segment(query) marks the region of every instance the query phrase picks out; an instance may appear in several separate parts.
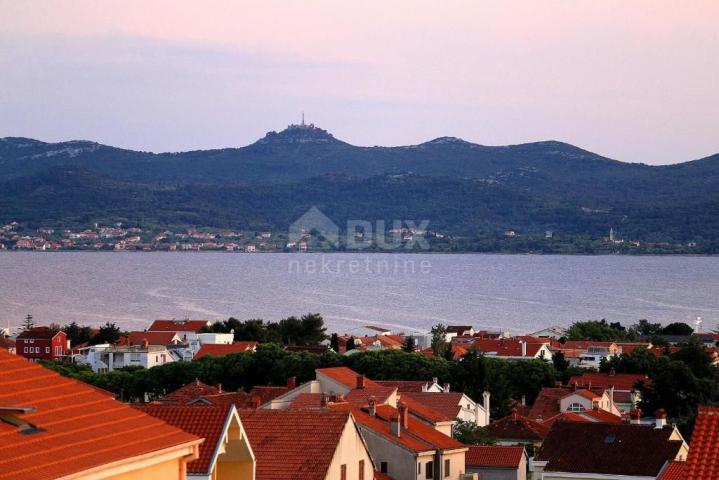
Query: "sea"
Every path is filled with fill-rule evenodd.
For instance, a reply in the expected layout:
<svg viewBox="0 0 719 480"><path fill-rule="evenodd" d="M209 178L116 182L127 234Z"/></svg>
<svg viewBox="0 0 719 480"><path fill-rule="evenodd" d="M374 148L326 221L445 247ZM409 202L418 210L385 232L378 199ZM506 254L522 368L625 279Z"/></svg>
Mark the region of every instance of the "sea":
<svg viewBox="0 0 719 480"><path fill-rule="evenodd" d="M665 324L679 321L691 324L701 316L703 330L715 329L719 320L719 257L690 256L572 256L550 255L315 253L89 252L0 252L0 327L16 327L29 312L39 324L75 322L92 325L114 322L126 330L143 330L155 319L185 318L215 320L260 318L271 321L312 312L322 314L330 332L350 333L370 324L405 333L425 332L436 323L470 325L476 328L525 334L552 325L566 326L577 320L603 319L628 325L642 319Z"/></svg>

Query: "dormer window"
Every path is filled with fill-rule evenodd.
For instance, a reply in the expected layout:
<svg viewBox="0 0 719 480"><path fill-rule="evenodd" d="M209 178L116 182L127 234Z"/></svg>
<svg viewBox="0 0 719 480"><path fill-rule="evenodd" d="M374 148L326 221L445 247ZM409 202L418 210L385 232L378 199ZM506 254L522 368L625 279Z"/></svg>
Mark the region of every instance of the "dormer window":
<svg viewBox="0 0 719 480"><path fill-rule="evenodd" d="M568 408L568 411L573 412L581 412L586 410L584 406L582 404L578 403L574 403L570 404Z"/></svg>

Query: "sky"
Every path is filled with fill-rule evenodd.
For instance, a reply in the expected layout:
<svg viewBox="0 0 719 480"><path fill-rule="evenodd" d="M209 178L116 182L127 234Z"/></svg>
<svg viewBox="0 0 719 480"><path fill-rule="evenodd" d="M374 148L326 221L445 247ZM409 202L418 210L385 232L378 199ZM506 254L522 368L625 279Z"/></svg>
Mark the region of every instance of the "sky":
<svg viewBox="0 0 719 480"><path fill-rule="evenodd" d="M319 1L120 0L0 0L0 136L25 136L47 141L85 139L136 150L167 151L243 146L306 115L306 119L354 145L412 145L441 136L454 136L485 145L501 145L553 139L567 142L617 160L655 164L677 163L719 153L719 2L715 0L474 1L448 0Z"/></svg>

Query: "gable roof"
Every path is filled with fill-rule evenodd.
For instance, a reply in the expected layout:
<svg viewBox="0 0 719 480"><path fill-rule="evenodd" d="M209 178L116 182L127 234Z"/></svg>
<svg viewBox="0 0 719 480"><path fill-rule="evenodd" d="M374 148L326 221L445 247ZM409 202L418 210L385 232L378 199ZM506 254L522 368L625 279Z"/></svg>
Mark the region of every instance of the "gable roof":
<svg viewBox="0 0 719 480"><path fill-rule="evenodd" d="M254 386L250 392L250 397L259 397L260 405L262 405L288 392L289 388L286 386Z"/></svg>
<svg viewBox="0 0 719 480"><path fill-rule="evenodd" d="M240 410L240 416L256 458L256 480L273 480L277 479L296 480L324 480L344 429L350 418L349 412L329 410Z"/></svg>
<svg viewBox="0 0 719 480"><path fill-rule="evenodd" d="M172 403L185 404L201 396L210 395L214 395L220 393L220 387L206 384L198 379L195 380L163 396L160 401L164 403Z"/></svg>
<svg viewBox="0 0 719 480"><path fill-rule="evenodd" d="M554 417L562 413L560 409L560 400L568 396L576 394L591 400L597 397L601 397L601 393L582 389L578 390L574 390L568 387L545 387L542 388L529 411L527 416L532 419L545 421Z"/></svg>
<svg viewBox="0 0 719 480"><path fill-rule="evenodd" d="M356 388L357 378L360 374L347 367L332 367L317 369L315 373L320 373L345 386L351 389ZM379 385L373 381L365 377L364 383L366 387L379 387Z"/></svg>
<svg viewBox="0 0 719 480"><path fill-rule="evenodd" d="M196 333L201 329L210 323L206 320L155 320L148 329L148 331L161 331L184 332L190 331Z"/></svg>
<svg viewBox="0 0 719 480"><path fill-rule="evenodd" d="M461 408L459 404L464 395L462 392L406 392L401 395L403 401L410 399L434 411L441 413L445 418L453 420L458 417Z"/></svg>
<svg viewBox="0 0 719 480"><path fill-rule="evenodd" d="M535 457L539 461L548 461L544 471L551 471L616 475L657 476L667 462L674 460L682 447L683 441L669 439L673 432L673 426L658 429L653 426L622 424L561 422L555 422Z"/></svg>
<svg viewBox="0 0 719 480"><path fill-rule="evenodd" d="M694 480L710 478L719 478L719 407L710 407L700 406L697 417L692 436L691 444L684 471L686 480Z"/></svg>
<svg viewBox="0 0 719 480"><path fill-rule="evenodd" d="M195 474L210 474L216 460L216 454L219 442L224 438L225 430L229 422L230 417L235 414L234 406L195 406L148 404L133 406L141 411L159 419L184 431L205 439L199 449L199 459L187 463L187 472Z"/></svg>
<svg viewBox="0 0 719 480"><path fill-rule="evenodd" d="M519 340L499 338L501 339L477 339L472 343L473 348L485 353L492 353L502 357L522 357L522 344ZM531 342L526 342L526 357L534 357L542 347L542 346L549 342L542 339L543 343Z"/></svg>
<svg viewBox="0 0 719 480"><path fill-rule="evenodd" d="M0 476L3 480L52 479L82 472L116 462L127 461L135 457L173 448L195 447L201 439L113 399L110 395L76 380L64 377L37 364L28 362L23 358L0 350L0 406L22 406L35 408L34 412L22 414L18 417L42 430L29 434L21 434L16 426L0 422Z"/></svg>
<svg viewBox="0 0 719 480"><path fill-rule="evenodd" d="M522 459L525 455L525 450L523 446L474 445L473 445L472 444L466 454L465 461L466 467L483 468L509 468L516 469L520 466Z"/></svg>
<svg viewBox="0 0 719 480"><path fill-rule="evenodd" d="M46 326L40 326L38 327L34 327L28 330L21 332L17 337L17 339L51 339L61 332L53 330Z"/></svg>
<svg viewBox="0 0 719 480"><path fill-rule="evenodd" d="M257 346L258 342L254 341L242 341L229 344L203 344L193 358L194 361L208 355L220 357L235 353L240 353L254 350Z"/></svg>
<svg viewBox="0 0 719 480"><path fill-rule="evenodd" d="M419 381L397 380L375 380L375 384L376 383L382 386L387 386L397 388L398 392L402 393L405 392L422 392L425 386L430 387L433 383L433 381Z"/></svg>
<svg viewBox="0 0 719 480"><path fill-rule="evenodd" d="M520 415L515 412L508 416L495 421L489 424L487 428L490 434L497 439L511 439L531 441L540 441L544 439L549 431L549 427Z"/></svg>
<svg viewBox="0 0 719 480"><path fill-rule="evenodd" d="M575 384L580 387L585 388L589 387L607 389L613 386L617 390L633 390L638 382L642 381L647 384L649 380L645 374L633 374L621 373L615 374L596 372L591 373L585 373L581 375L575 375L571 377L568 383L571 386Z"/></svg>
<svg viewBox="0 0 719 480"><path fill-rule="evenodd" d="M658 480L685 480L688 478L685 473L685 462L677 461L672 461L662 473Z"/></svg>
<svg viewBox="0 0 719 480"><path fill-rule="evenodd" d="M148 332L137 331L133 332L129 332L127 339L128 345L142 345L146 339L149 345L159 345L166 346L171 344L175 340L180 340L175 331L163 332L155 332L147 331Z"/></svg>

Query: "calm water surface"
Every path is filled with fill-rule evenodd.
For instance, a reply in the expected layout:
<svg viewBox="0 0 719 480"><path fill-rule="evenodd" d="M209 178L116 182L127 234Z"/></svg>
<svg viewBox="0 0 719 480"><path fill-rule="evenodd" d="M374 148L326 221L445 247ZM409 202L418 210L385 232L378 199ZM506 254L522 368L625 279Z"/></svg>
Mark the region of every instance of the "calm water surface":
<svg viewBox="0 0 719 480"><path fill-rule="evenodd" d="M143 329L153 318L204 318L212 320L233 316L243 319L255 317L276 320L295 313L320 312L326 319L330 330L345 331L367 322L406 331L426 329L438 322L467 324L522 333L553 324L566 325L577 319L601 318L628 323L644 318L659 322L682 321L691 322L698 315L705 319L705 328L715 328L719 318L719 257L536 256L512 255L274 254L171 253L9 252L0 254L0 325L16 324L30 311L40 323L77 321L92 324L114 321L128 329Z"/></svg>

